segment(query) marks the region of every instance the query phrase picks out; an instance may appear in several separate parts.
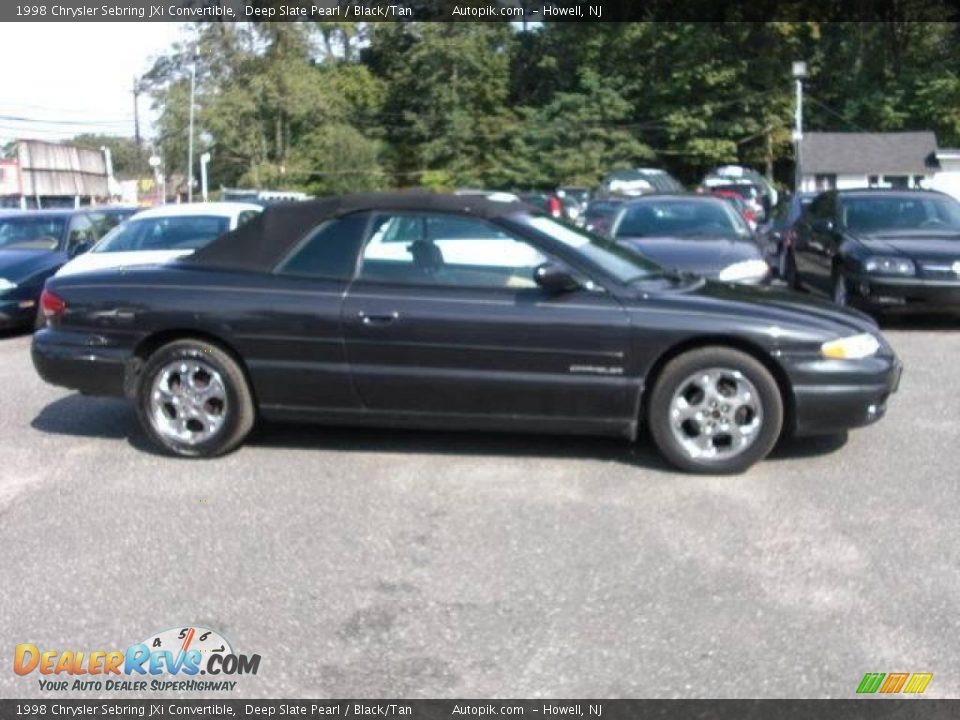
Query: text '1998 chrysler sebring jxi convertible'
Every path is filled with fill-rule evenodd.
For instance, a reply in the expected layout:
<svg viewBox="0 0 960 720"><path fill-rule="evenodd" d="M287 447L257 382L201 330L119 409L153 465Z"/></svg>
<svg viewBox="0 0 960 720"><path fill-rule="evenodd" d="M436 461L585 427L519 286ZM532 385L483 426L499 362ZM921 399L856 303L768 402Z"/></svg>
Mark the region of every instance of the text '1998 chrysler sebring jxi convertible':
<svg viewBox="0 0 960 720"><path fill-rule="evenodd" d="M146 433L163 449L183 456L212 456L232 450L243 441L257 418L341 424L612 435L634 440L644 426L663 456L683 470L713 473L741 472L767 455L782 435L833 433L879 420L899 382L901 365L871 318L800 294L764 287L742 287L666 271L632 249L539 214L521 203L430 193L364 194L276 206L186 258L164 265L49 279L41 300L47 325L35 334L32 349L35 366L46 381L90 394L126 396L134 402Z"/></svg>

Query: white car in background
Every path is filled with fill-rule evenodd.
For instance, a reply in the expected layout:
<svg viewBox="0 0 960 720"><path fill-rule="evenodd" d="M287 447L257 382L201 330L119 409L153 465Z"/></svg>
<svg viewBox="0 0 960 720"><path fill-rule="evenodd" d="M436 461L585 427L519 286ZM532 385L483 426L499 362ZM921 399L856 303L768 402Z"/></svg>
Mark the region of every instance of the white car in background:
<svg viewBox="0 0 960 720"><path fill-rule="evenodd" d="M139 265L163 263L187 255L204 246L220 235L236 228L255 217L262 211L262 207L256 204L233 202L213 202L160 206L140 212L110 231L89 251L72 259L57 271L58 277L90 271Z"/></svg>

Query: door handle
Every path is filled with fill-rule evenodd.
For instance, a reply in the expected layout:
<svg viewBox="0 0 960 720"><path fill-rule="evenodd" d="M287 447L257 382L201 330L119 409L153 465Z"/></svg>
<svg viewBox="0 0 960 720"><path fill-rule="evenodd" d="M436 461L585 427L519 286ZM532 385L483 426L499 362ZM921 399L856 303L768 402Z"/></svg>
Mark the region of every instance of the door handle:
<svg viewBox="0 0 960 720"><path fill-rule="evenodd" d="M391 323L399 318L399 313L395 311L388 314L368 314L362 311L358 312L358 317L365 326L374 326L390 324Z"/></svg>

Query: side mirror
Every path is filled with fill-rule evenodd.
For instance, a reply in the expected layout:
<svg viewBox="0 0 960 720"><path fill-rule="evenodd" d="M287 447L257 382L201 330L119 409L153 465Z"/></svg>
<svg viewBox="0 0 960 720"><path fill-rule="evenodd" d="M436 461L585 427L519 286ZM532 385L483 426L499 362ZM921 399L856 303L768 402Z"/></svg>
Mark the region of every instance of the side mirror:
<svg viewBox="0 0 960 720"><path fill-rule="evenodd" d="M534 279L538 286L550 292L567 292L579 289L581 285L568 268L558 263L552 262L545 262L534 269Z"/></svg>
<svg viewBox="0 0 960 720"><path fill-rule="evenodd" d="M821 233L832 233L835 229L835 225L833 221L828 219L819 219L814 222L812 226L815 231Z"/></svg>
<svg viewBox="0 0 960 720"><path fill-rule="evenodd" d="M71 247L69 254L71 258L75 257L84 253L91 249L92 245L91 241L80 241Z"/></svg>

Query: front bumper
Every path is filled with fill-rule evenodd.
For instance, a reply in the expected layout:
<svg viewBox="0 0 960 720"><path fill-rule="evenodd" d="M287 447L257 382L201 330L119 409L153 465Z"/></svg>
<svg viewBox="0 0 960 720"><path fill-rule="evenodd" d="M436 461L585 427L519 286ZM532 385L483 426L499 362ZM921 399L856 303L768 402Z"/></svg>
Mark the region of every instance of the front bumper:
<svg viewBox="0 0 960 720"><path fill-rule="evenodd" d="M74 389L86 394L120 396L124 395L126 369L128 365L129 352L126 348L110 347L98 344L95 336L44 328L34 334L31 347L31 354L34 366L42 379L51 384Z"/></svg>
<svg viewBox="0 0 960 720"><path fill-rule="evenodd" d="M848 289L851 303L870 309L894 309L910 306L920 309L934 310L939 309L960 310L960 279L934 279L915 277L903 278L860 275L848 277Z"/></svg>
<svg viewBox="0 0 960 720"><path fill-rule="evenodd" d="M18 328L32 325L35 320L37 311L37 301L34 299L16 299L0 298L0 329Z"/></svg>
<svg viewBox="0 0 960 720"><path fill-rule="evenodd" d="M860 360L833 360L820 357L798 357L786 359L784 364L791 379L793 389L794 421L793 433L798 436L832 434L867 425L877 421L885 415L890 396L898 390L903 367L892 351L883 354Z"/></svg>

